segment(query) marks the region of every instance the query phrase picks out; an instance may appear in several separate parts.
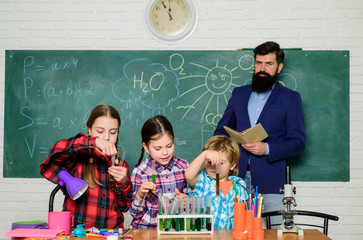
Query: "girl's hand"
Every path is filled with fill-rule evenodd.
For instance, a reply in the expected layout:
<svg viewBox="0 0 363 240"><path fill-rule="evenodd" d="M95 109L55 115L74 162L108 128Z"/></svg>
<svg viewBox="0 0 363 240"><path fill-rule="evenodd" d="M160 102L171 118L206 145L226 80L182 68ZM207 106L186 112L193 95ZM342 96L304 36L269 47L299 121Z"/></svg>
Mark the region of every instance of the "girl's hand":
<svg viewBox="0 0 363 240"><path fill-rule="evenodd" d="M122 183L126 181L128 177L127 170L125 167L117 166L112 166L108 168L108 171L113 177L116 181L118 183Z"/></svg>
<svg viewBox="0 0 363 240"><path fill-rule="evenodd" d="M179 197L188 197L188 195L184 193L182 193L176 188L175 187L175 192L178 198Z"/></svg>
<svg viewBox="0 0 363 240"><path fill-rule="evenodd" d="M117 155L117 150L115 144L111 143L111 142L99 137L95 140L96 147L101 153L105 155L112 156Z"/></svg>
<svg viewBox="0 0 363 240"><path fill-rule="evenodd" d="M151 190L156 190L156 184L155 184L152 182L143 182L138 190L136 194L136 200L141 201L147 193Z"/></svg>

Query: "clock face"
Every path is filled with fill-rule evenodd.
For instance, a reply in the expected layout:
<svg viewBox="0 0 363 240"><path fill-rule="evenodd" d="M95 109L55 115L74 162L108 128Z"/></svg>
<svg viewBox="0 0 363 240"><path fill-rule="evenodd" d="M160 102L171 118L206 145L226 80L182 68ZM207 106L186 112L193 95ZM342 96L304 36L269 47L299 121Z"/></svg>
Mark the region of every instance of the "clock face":
<svg viewBox="0 0 363 240"><path fill-rule="evenodd" d="M151 9L150 16L151 23L155 30L159 33L165 36L175 36L180 34L184 32L188 27L190 23L191 19L191 10L188 4L183 0L158 0L153 4Z"/></svg>
<svg viewBox="0 0 363 240"><path fill-rule="evenodd" d="M194 31L197 25L198 19L198 12L193 0L149 0L145 13L145 23L146 29L152 37L161 42L168 44L173 44L181 42L188 38Z"/></svg>

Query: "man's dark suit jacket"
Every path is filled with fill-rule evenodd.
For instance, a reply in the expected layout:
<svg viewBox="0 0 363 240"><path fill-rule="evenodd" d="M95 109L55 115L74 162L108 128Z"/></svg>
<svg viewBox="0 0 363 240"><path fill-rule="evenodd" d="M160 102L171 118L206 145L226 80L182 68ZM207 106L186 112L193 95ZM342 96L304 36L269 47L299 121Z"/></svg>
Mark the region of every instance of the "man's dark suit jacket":
<svg viewBox="0 0 363 240"><path fill-rule="evenodd" d="M280 193L280 188L284 188L285 178L285 169L286 163L285 159L303 152L305 145L305 137L304 114L302 109L301 98L299 93L282 86L277 82L274 87L270 96L265 105L257 122L262 124L269 136L263 141L269 144L269 155L258 156L252 154L241 148L241 154L239 162L239 176L244 178L245 176L249 158L250 164L251 177L253 186L258 186L259 193ZM248 111L248 102L252 91L250 85L239 87L234 89L223 116L219 122L213 135L228 135L222 126L227 126L238 131L243 131L251 126Z"/></svg>

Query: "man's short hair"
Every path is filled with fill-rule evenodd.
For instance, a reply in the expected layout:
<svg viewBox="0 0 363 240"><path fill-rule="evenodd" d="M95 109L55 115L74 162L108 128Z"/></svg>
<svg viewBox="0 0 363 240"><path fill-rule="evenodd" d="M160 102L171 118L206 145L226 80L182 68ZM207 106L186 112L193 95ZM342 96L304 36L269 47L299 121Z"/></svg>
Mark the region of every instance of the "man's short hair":
<svg viewBox="0 0 363 240"><path fill-rule="evenodd" d="M275 53L276 55L276 60L278 64L283 63L284 59L284 52L280 47L278 43L272 41L268 41L258 46L254 49L254 56L256 60L256 55L266 55L271 53Z"/></svg>

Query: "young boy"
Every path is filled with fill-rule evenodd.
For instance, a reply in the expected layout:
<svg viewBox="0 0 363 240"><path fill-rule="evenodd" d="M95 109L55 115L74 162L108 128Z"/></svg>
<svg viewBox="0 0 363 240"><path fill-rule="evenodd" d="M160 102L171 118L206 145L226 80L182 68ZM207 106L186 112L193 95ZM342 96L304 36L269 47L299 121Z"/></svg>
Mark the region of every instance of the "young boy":
<svg viewBox="0 0 363 240"><path fill-rule="evenodd" d="M233 229L234 219L234 204L236 195L242 199L247 199L247 192L245 189L246 185L243 179L236 176L238 173L239 147L237 143L225 136L214 136L208 140L204 147L202 153L187 167L185 174L186 179L191 188L193 188L193 195L197 197L211 197L211 211L214 217L214 229ZM219 168L219 190L216 185L216 168ZM204 162L205 166L200 172L200 170ZM219 193L217 196L217 189Z"/></svg>

